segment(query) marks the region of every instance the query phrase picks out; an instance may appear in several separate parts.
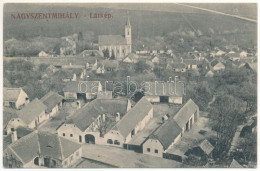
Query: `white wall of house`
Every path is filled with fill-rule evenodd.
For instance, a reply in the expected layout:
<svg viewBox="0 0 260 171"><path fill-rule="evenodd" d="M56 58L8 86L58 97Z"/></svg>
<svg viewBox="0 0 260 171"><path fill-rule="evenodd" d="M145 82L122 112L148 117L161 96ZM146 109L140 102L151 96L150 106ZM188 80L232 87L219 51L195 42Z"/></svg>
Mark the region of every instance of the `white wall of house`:
<svg viewBox="0 0 260 171"><path fill-rule="evenodd" d="M62 161L62 166L63 168L67 168L71 166L77 162L78 161L79 161L82 155L82 148L80 148L77 150L72 154L68 157Z"/></svg>
<svg viewBox="0 0 260 171"><path fill-rule="evenodd" d="M158 96L145 96L148 101L154 103L160 102L160 97Z"/></svg>
<svg viewBox="0 0 260 171"><path fill-rule="evenodd" d="M125 140L124 138L118 131L114 130L110 130L107 134L106 133L104 137L105 141L104 144L107 145L115 146L119 147L123 147L124 142ZM116 139L119 143L120 141L120 145L114 144L114 143ZM112 140L113 144L109 144L108 141L109 139Z"/></svg>
<svg viewBox="0 0 260 171"><path fill-rule="evenodd" d="M32 129L34 129L36 126L35 122L37 122L37 124L39 124L48 119L48 115L45 114L45 111L43 111L39 116L32 121L30 121L32 122L28 124L28 127Z"/></svg>
<svg viewBox="0 0 260 171"><path fill-rule="evenodd" d="M73 141L79 143L85 143L84 134L80 129L73 124L64 124L57 130L58 136L59 136ZM80 139L79 136L81 136L81 142L78 140Z"/></svg>
<svg viewBox="0 0 260 171"><path fill-rule="evenodd" d="M16 107L17 109L21 106L25 104L29 103L29 99L26 93L22 90L21 90L17 100L16 103Z"/></svg>
<svg viewBox="0 0 260 171"><path fill-rule="evenodd" d="M143 153L146 154L158 157L161 157L162 159L163 155L164 149L162 145L159 140L155 139L153 139L149 138L143 145ZM155 150L159 151L156 154Z"/></svg>
<svg viewBox="0 0 260 171"><path fill-rule="evenodd" d="M19 118L15 118L11 119L8 123L6 127L7 133L8 134L12 132L11 129L12 128L17 129L19 126L26 127L26 124Z"/></svg>
<svg viewBox="0 0 260 171"><path fill-rule="evenodd" d="M180 104L182 104L182 97L179 97L169 96L169 103Z"/></svg>

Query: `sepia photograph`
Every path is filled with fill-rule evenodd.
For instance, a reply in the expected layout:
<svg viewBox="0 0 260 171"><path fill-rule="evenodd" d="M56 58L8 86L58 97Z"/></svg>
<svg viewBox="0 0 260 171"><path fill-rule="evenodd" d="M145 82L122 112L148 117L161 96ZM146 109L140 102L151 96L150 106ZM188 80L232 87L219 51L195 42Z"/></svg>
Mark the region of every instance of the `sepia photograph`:
<svg viewBox="0 0 260 171"><path fill-rule="evenodd" d="M137 3L123 2L119 3L111 2L101 3L87 2L56 2L52 3L32 2L15 3L11 2L2 3L3 22L2 33L2 101L2 169L17 168L70 168L77 169L100 168L257 168L257 46L258 2L229 3L153 2L141 2Z"/></svg>

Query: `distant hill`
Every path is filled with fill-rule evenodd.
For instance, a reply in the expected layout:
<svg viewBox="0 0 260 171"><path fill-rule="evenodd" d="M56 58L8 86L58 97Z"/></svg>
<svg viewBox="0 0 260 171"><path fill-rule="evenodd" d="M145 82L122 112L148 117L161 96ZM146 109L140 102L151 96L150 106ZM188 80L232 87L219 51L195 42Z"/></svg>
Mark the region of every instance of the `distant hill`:
<svg viewBox="0 0 260 171"><path fill-rule="evenodd" d="M4 7L4 41L10 38L23 39L37 36L58 37L69 35L74 33L92 31L95 33L96 37L101 34L124 34L124 25L129 14L131 20L133 39L140 37L148 37L152 36L163 35L164 33L173 32L181 28L193 29L205 32L210 28L214 29L219 34L230 31L237 30L235 34L223 35L226 36L230 36L237 37L238 41L246 39L248 41L256 42L257 24L239 19L224 16L186 7L184 7L174 4L146 4L142 5L116 4L84 4L72 4L55 5L45 4L18 4L6 4ZM56 20L52 19L46 20L11 20L10 14L19 12L75 12L79 13L80 17L79 19L68 19ZM107 12L113 15L113 19L89 19L89 12ZM166 10L167 12L162 12Z"/></svg>

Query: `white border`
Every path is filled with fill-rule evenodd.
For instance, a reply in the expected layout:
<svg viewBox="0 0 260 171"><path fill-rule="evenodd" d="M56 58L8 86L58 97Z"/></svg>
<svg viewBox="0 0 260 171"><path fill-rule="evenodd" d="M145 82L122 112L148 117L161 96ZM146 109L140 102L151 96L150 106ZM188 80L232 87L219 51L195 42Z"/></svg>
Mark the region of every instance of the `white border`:
<svg viewBox="0 0 260 171"><path fill-rule="evenodd" d="M1 95L0 102L0 106L1 118L2 124L0 124L0 128L1 132L2 132L3 122L3 89L3 35L3 4L6 3L60 3L257 3L257 6L259 6L259 1L255 0L75 0L77 1L69 0L38 0L40 1L34 0L1 0L0 3L0 16L1 26L0 41L1 39L0 48L0 53L1 61L0 59L1 64L0 69L1 76L0 77L0 83L2 84L0 87L0 97ZM3 167L2 157L3 155L1 153L0 159L1 164L0 165L3 170L9 170L4 168ZM3 140L2 133L0 135L1 140L0 141L1 149L3 148ZM257 85L258 83L258 90L259 88L259 77L260 79L259 72L259 62L258 64L258 74L257 79L258 77ZM257 22L258 32L258 42L257 47L259 50L259 25ZM258 97L257 100L257 106L259 106L260 105L259 96L259 90L257 93ZM179 169L173 168L170 170L191 170L189 169ZM257 159L258 157L257 164L257 169L259 165L259 157L260 157L258 154ZM258 134L257 142L258 146L259 144L259 136ZM213 168L211 169L218 170L222 170L224 169ZM259 12L258 10L257 17L258 18L260 17ZM256 148L258 153L259 154L260 148ZM106 170L104 169L91 169L94 170ZM76 169L65 169L71 171ZM240 169L243 170L253 170L251 169ZM124 169L120 168L120 170L127 170L129 169ZM153 169L160 170L164 170L155 168ZM236 170L234 169L230 169L226 168L229 170ZM21 170L19 169L11 169L14 170ZM29 169L32 170L39 170L37 169ZM260 122L258 119L258 126ZM258 127L258 132L259 134L259 125ZM198 169L191 169L194 170L200 170ZM57 170L62 170L60 169L54 169ZM141 169L144 170L149 170L147 169ZM3 153L2 150L0 152ZM210 168L206 168L204 169L208 169ZM89 169L91 168L86 168Z"/></svg>

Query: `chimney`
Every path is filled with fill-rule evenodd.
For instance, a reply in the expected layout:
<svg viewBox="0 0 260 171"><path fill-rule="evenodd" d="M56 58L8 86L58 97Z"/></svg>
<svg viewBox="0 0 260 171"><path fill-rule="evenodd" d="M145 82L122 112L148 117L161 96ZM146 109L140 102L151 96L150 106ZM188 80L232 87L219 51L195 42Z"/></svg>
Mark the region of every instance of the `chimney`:
<svg viewBox="0 0 260 171"><path fill-rule="evenodd" d="M12 143L18 140L17 133L17 131L16 130L12 130L11 135L11 141Z"/></svg>
<svg viewBox="0 0 260 171"><path fill-rule="evenodd" d="M121 118L121 116L119 112L117 112L116 115L116 122L118 122Z"/></svg>
<svg viewBox="0 0 260 171"><path fill-rule="evenodd" d="M162 120L163 122L167 120L168 120L169 116L169 114L165 114L167 115L162 116Z"/></svg>

